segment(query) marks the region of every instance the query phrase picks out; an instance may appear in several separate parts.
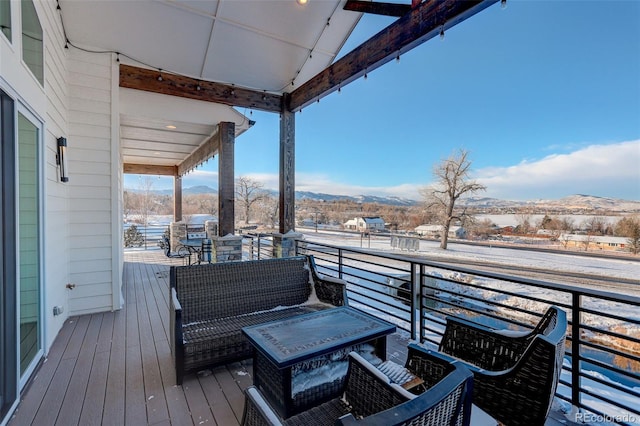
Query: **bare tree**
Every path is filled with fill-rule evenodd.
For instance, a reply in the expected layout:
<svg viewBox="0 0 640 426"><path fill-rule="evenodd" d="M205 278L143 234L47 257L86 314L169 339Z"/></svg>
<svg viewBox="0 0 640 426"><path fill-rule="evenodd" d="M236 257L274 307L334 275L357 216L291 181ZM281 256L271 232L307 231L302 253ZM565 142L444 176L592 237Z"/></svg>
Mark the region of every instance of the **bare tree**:
<svg viewBox="0 0 640 426"><path fill-rule="evenodd" d="M279 201L277 198L269 195L266 195L257 205L259 218L260 222L264 224L268 227L273 229L277 223L278 219Z"/></svg>
<svg viewBox="0 0 640 426"><path fill-rule="evenodd" d="M242 207L244 212L244 220L247 225L249 222L251 209L253 205L265 199L269 195L263 189L263 185L262 183L248 177L242 176L236 179L235 192L239 203Z"/></svg>
<svg viewBox="0 0 640 426"><path fill-rule="evenodd" d="M628 238L627 242L630 253L636 254L640 253L640 216L631 217L626 217L618 221L615 228L616 235Z"/></svg>
<svg viewBox="0 0 640 426"><path fill-rule="evenodd" d="M516 220L518 224L517 227L517 232L523 235L525 235L529 233L531 229L532 224L531 223L532 217L530 211L520 211L516 216Z"/></svg>
<svg viewBox="0 0 640 426"><path fill-rule="evenodd" d="M469 179L469 175L471 164L468 151L461 149L448 158L443 160L434 167L433 172L436 181L434 185L423 189L421 193L425 199L427 208L433 210L436 214L442 227L441 248L447 250L448 234L452 221L463 221L467 211L457 212L455 208L456 203L462 195L470 195L478 191L486 190L485 186Z"/></svg>

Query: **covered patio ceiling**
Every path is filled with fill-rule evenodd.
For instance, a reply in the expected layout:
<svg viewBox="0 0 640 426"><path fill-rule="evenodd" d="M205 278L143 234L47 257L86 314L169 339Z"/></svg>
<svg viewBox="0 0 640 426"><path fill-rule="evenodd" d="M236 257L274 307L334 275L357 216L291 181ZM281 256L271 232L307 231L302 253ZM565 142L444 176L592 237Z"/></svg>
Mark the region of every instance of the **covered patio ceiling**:
<svg viewBox="0 0 640 426"><path fill-rule="evenodd" d="M218 123L228 121L236 123L236 136L247 130L251 122L231 107L251 108L279 113L295 112L455 25L499 0L435 0L387 3L356 0L146 0L127 1L95 0L90 1L58 0L67 40L70 47L99 52L112 52L121 63L120 70L120 131L126 172L168 174L182 175L217 153L213 137ZM336 57L364 12L398 17L395 22L337 61Z"/></svg>
<svg viewBox="0 0 640 426"><path fill-rule="evenodd" d="M186 0L87 1L59 0L61 12L69 45L89 50L118 52L119 63L153 70L154 79L161 75L166 82L174 75L184 76L199 82L215 82L263 93L280 106L279 96L306 81L330 65L362 14L342 9L343 2L338 0L312 0L303 5L293 0L192 1ZM227 104L174 97L128 89L120 89L120 137L126 172L182 175L217 153L215 143L207 144L215 134L219 121L235 122L237 137L250 127L250 120Z"/></svg>

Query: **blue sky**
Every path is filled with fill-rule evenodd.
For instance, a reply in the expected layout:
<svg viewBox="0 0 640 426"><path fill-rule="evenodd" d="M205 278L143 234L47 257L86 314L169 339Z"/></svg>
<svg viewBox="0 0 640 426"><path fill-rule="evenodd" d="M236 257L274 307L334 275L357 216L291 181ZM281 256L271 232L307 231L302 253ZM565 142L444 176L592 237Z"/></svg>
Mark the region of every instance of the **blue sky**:
<svg viewBox="0 0 640 426"><path fill-rule="evenodd" d="M640 201L640 1L579 1L509 0L506 10L495 5L446 32L444 39L435 38L376 70L321 100L296 115L296 189L347 195L393 195L419 199L418 189L431 183L433 166L458 149L470 151L473 178L487 186L487 191L478 195L515 200L554 199L578 193ZM250 176L264 182L266 187L278 189L278 115L241 109L257 124L236 140L236 175ZM345 53L392 22L390 18L365 16L344 48ZM184 187L203 184L217 188L217 159L184 177ZM159 178L155 188L172 188L172 180ZM128 175L124 185L135 186L136 178Z"/></svg>

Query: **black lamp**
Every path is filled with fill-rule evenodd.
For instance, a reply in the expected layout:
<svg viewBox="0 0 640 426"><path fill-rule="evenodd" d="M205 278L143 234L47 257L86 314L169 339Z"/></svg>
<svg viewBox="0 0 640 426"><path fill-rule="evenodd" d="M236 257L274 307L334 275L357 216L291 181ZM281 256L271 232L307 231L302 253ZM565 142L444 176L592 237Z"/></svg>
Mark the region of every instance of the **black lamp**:
<svg viewBox="0 0 640 426"><path fill-rule="evenodd" d="M67 140L64 136L57 139L57 151L56 162L60 167L60 180L63 182L69 182L66 154L67 146Z"/></svg>

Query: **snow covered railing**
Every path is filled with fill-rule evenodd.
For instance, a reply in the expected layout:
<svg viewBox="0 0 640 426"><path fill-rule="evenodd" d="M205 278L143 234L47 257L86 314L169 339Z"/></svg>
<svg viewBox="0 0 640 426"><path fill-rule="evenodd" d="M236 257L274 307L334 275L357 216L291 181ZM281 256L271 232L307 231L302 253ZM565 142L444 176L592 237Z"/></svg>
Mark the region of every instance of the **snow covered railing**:
<svg viewBox="0 0 640 426"><path fill-rule="evenodd" d="M299 254L314 254L320 272L348 281L347 290L350 305L392 322L412 339L437 347L442 337L446 317L455 317L490 326L507 334L532 329L549 306L555 305L567 311L569 321L566 354L560 381L556 394L556 410L562 410L574 421L601 419L605 422L620 424L640 424L640 296L640 284L628 294L614 293L567 284L515 277L505 267L505 273L486 272L399 255L388 254L306 240Z"/></svg>

